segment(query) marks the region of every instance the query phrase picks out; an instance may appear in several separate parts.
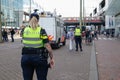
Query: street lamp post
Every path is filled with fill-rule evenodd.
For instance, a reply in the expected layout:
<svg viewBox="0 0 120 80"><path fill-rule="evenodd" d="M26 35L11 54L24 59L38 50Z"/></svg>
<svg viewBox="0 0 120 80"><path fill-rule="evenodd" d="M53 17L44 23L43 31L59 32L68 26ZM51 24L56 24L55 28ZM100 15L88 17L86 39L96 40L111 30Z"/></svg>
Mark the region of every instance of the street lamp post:
<svg viewBox="0 0 120 80"><path fill-rule="evenodd" d="M30 15L31 13L31 8L32 4L31 6L31 0L30 1Z"/></svg>
<svg viewBox="0 0 120 80"><path fill-rule="evenodd" d="M6 23L7 19L7 18L4 17L4 26L6 29L7 23L7 21Z"/></svg>
<svg viewBox="0 0 120 80"><path fill-rule="evenodd" d="M2 15L1 8L1 0L0 1L0 44L2 41L2 27L1 16Z"/></svg>
<svg viewBox="0 0 120 80"><path fill-rule="evenodd" d="M79 22L80 25L80 29L82 26L82 0L80 0L80 24Z"/></svg>
<svg viewBox="0 0 120 80"><path fill-rule="evenodd" d="M84 2L86 1L83 0L83 26L85 26L85 20L84 22L85 14L85 7Z"/></svg>

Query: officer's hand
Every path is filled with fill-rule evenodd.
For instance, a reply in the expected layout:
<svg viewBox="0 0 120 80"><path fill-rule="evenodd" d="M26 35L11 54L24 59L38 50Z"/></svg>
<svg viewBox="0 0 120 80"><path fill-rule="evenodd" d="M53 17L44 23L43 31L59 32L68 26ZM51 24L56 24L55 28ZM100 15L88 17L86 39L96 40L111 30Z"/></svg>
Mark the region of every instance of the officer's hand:
<svg viewBox="0 0 120 80"><path fill-rule="evenodd" d="M54 59L50 59L50 68L53 68L55 63L54 64Z"/></svg>

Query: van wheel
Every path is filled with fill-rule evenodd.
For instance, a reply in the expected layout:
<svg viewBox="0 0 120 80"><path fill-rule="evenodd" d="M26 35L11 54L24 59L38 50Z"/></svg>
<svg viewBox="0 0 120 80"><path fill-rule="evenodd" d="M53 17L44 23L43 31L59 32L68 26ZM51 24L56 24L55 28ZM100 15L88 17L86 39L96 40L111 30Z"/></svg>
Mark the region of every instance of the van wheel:
<svg viewBox="0 0 120 80"><path fill-rule="evenodd" d="M60 48L60 43L57 43L56 47L58 48L56 49Z"/></svg>
<svg viewBox="0 0 120 80"><path fill-rule="evenodd" d="M56 46L57 49L60 48L60 38L59 38L57 43Z"/></svg>

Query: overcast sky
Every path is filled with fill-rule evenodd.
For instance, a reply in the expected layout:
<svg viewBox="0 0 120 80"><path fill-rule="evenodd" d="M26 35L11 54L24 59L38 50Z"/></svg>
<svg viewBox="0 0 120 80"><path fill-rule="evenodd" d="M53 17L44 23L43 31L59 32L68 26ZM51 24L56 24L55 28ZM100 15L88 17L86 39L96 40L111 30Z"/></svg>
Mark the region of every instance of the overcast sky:
<svg viewBox="0 0 120 80"><path fill-rule="evenodd" d="M57 14L63 15L61 16L65 17L78 17L80 13L80 0L36 0L37 4L38 2L42 8L46 11L48 11L53 12L54 10L55 8L57 12ZM89 15L93 10L96 6L99 0L85 0L85 11L86 15Z"/></svg>

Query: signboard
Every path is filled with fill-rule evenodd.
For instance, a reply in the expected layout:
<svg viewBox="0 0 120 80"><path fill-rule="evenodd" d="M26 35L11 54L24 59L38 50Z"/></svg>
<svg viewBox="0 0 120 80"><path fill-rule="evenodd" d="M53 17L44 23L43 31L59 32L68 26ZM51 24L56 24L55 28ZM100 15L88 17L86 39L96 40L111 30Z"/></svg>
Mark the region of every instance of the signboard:
<svg viewBox="0 0 120 80"><path fill-rule="evenodd" d="M106 15L105 22L105 28L108 29L116 27L115 26L115 20L114 16Z"/></svg>

